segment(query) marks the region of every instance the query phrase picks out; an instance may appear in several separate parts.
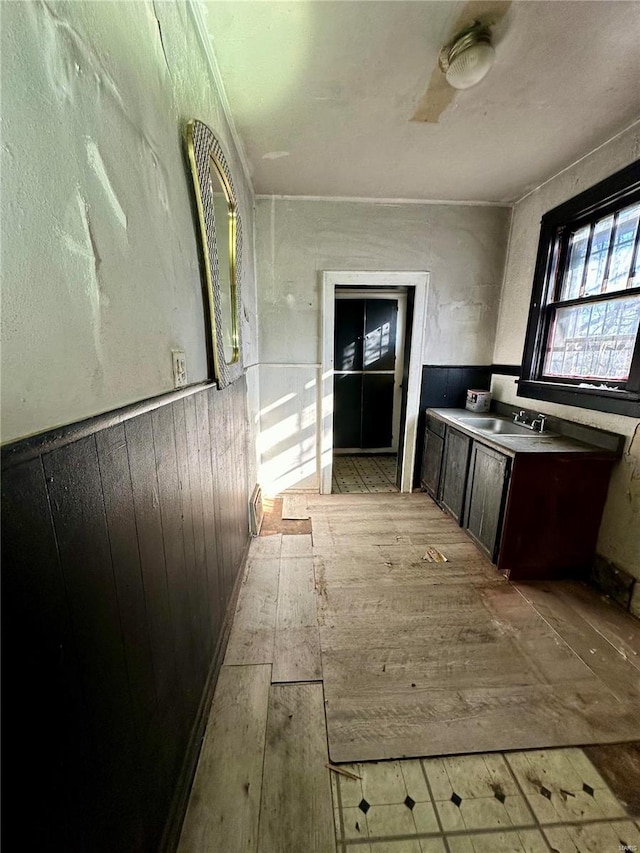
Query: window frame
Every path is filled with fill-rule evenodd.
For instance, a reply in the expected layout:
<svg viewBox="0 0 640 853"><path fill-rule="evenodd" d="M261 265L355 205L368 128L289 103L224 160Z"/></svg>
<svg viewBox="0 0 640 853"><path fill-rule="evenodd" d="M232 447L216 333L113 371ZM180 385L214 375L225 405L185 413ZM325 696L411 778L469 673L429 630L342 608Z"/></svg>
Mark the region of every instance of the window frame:
<svg viewBox="0 0 640 853"><path fill-rule="evenodd" d="M624 295L640 295L640 285L605 295L599 294L555 303L555 308L551 307L553 294L560 285L566 271L568 234L583 226L588 225L640 200L640 161L636 161L613 175L548 212L542 217L532 294L526 333L521 376L518 382L518 394L523 397L636 417L640 417L640 327L637 333L628 380L624 383L609 382L610 388L581 387L582 379L568 379L543 376L546 347L551 329L551 321L558 306L589 303L620 298ZM640 252L636 238L636 276L640 275ZM557 246L557 269L553 270Z"/></svg>

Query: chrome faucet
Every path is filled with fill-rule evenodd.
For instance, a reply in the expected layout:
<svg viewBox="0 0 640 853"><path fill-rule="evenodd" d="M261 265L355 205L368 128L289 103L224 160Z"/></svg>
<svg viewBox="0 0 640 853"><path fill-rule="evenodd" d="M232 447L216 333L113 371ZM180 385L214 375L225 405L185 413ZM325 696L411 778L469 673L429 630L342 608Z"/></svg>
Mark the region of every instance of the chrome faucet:
<svg viewBox="0 0 640 853"><path fill-rule="evenodd" d="M547 416L540 413L529 421L527 414L525 410L521 410L513 415L513 422L529 429L540 433L544 432Z"/></svg>
<svg viewBox="0 0 640 853"><path fill-rule="evenodd" d="M539 413L537 417L532 420L531 426L532 430L537 431L541 433L544 432L545 425L546 421L546 416Z"/></svg>

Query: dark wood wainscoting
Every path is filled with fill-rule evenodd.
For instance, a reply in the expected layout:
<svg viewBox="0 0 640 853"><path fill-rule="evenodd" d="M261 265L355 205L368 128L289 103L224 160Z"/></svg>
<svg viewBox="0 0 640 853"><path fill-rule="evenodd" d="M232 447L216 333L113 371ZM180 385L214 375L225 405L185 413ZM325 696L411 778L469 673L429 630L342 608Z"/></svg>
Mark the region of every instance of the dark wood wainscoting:
<svg viewBox="0 0 640 853"><path fill-rule="evenodd" d="M64 430L4 448L2 485L3 831L7 845L59 851L154 851L173 848L202 736L206 711L226 640L230 606L248 543L247 432L244 379L221 391L207 385L195 393L158 398L153 404L91 420L89 428Z"/></svg>

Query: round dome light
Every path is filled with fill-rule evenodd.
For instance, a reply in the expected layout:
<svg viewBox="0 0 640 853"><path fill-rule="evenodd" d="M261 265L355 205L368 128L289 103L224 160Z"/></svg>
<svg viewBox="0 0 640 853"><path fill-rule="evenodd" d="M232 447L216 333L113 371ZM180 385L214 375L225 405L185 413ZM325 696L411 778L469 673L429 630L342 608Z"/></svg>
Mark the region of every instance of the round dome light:
<svg viewBox="0 0 640 853"><path fill-rule="evenodd" d="M479 83L489 71L495 60L495 52L491 44L491 37L489 29L478 22L474 22L470 27L460 33L441 53L441 66L448 84L457 89L467 89Z"/></svg>
<svg viewBox="0 0 640 853"><path fill-rule="evenodd" d="M469 47L457 56L450 64L445 76L448 83L456 89L467 89L479 83L486 75L494 63L495 59L495 52L491 44L481 42Z"/></svg>

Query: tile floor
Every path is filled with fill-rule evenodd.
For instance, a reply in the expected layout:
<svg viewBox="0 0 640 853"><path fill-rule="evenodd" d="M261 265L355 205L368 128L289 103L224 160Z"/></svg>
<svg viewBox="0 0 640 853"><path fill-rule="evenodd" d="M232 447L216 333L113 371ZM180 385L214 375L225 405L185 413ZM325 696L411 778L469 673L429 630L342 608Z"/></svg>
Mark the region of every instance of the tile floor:
<svg viewBox="0 0 640 853"><path fill-rule="evenodd" d="M580 748L457 756L444 758L339 765L342 769L362 778L352 779L332 772L332 789L337 847L343 853L551 853L616 853L620 851L640 851L640 827L629 816Z"/></svg>
<svg viewBox="0 0 640 853"><path fill-rule="evenodd" d="M332 493L369 493L394 492L398 491L395 481L397 459L396 455L334 455L333 460Z"/></svg>

